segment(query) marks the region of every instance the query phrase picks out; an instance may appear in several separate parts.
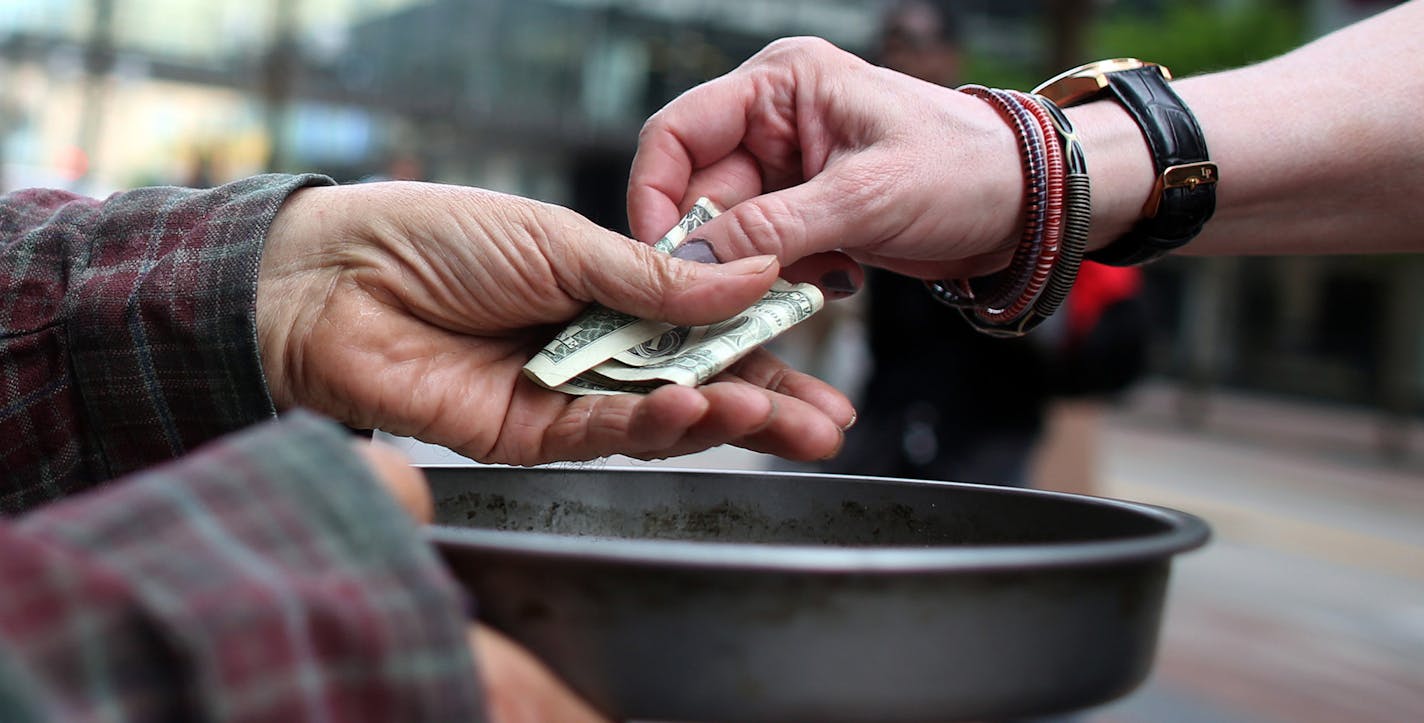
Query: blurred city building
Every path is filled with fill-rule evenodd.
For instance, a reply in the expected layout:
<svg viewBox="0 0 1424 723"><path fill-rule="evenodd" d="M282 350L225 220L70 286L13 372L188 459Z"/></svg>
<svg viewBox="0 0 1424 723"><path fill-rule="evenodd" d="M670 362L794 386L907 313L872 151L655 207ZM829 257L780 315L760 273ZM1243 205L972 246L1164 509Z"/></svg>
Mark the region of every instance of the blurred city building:
<svg viewBox="0 0 1424 723"><path fill-rule="evenodd" d="M881 7L875 0L8 0L0 6L0 188L51 186L95 194L152 183L211 184L266 170L326 172L343 181L412 176L484 186L570 205L612 228L624 229L623 194L629 161L642 120L679 92L730 69L775 37L812 33L859 53L868 49ZM1424 412L1424 271L1419 258L1170 259L1149 268L1149 286L1162 330L1156 344L1155 369L1183 382L1180 411L1189 422L1211 418L1210 389L1228 385L1373 408L1379 413L1379 447L1394 456L1409 454L1402 429ZM1064 66L1108 55L1137 55L1163 61L1183 75L1267 57L1393 3L1358 0L1222 0L1195 3L1143 0L958 0L968 54L963 78L1021 88Z"/></svg>

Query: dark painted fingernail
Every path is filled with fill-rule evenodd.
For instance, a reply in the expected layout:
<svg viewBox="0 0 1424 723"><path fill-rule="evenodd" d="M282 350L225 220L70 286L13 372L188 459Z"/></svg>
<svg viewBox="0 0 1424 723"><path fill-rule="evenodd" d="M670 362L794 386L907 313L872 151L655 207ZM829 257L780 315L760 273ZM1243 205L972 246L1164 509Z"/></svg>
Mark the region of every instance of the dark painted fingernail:
<svg viewBox="0 0 1424 723"><path fill-rule="evenodd" d="M711 244L704 239L694 238L686 241L673 250L672 256L678 259L700 263L720 263Z"/></svg>
<svg viewBox="0 0 1424 723"><path fill-rule="evenodd" d="M828 291L841 296L848 296L854 294L858 289L847 271L843 270L829 271L821 277L821 286Z"/></svg>

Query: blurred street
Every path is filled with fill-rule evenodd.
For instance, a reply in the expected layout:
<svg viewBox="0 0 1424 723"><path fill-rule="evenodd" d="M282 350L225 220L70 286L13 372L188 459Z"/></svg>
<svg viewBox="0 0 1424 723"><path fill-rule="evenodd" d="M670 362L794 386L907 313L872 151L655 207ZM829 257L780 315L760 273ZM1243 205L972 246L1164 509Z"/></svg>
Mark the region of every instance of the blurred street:
<svg viewBox="0 0 1424 723"><path fill-rule="evenodd" d="M1180 558L1175 570L1157 668L1152 680L1134 695L1088 719L1121 722L1407 721L1424 719L1424 473L1420 430L1412 430L1413 460L1386 466L1373 455L1373 419L1348 411L1245 399L1220 398L1205 430L1184 432L1170 416L1171 394L1158 388L1140 395L1131 409L1112 415L1103 436L1105 495L1166 505L1200 515L1212 525L1215 539L1201 551Z"/></svg>
<svg viewBox="0 0 1424 723"><path fill-rule="evenodd" d="M1376 417L1356 410L1228 394L1213 396L1207 421L1198 429L1185 429L1176 418L1176 387L1145 384L1124 407L1108 414L1100 438L1101 495L1161 504L1203 516L1215 534L1206 548L1177 559L1157 666L1151 680L1127 699L1075 719L1087 723L1247 723L1424 720L1424 429L1417 423L1407 429L1410 456L1388 464L1376 454ZM677 467L759 468L770 459L724 447L666 463ZM421 462L449 457L433 448L415 448ZM646 464L618 457L608 465Z"/></svg>

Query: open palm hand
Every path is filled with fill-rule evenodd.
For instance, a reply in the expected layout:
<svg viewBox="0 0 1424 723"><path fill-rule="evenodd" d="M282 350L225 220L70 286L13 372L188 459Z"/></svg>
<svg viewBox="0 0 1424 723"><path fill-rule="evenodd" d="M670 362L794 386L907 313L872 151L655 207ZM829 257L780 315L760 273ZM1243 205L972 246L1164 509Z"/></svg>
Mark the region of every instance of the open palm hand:
<svg viewBox="0 0 1424 723"><path fill-rule="evenodd" d="M553 334L592 301L638 316L686 324L709 323L733 315L764 293L780 269L772 258L758 257L716 266L683 262L600 228L568 209L472 188L411 182L303 189L286 202L270 230L258 283L258 334L270 390L278 408L305 405L359 427L374 427L444 445L481 461L520 464L589 459L615 453L654 457L684 454L727 442L796 459L819 459L835 453L854 412L845 397L821 381L791 370L767 352L756 352L710 384L695 389L670 385L648 395L574 397L542 388L522 376L522 366Z"/></svg>

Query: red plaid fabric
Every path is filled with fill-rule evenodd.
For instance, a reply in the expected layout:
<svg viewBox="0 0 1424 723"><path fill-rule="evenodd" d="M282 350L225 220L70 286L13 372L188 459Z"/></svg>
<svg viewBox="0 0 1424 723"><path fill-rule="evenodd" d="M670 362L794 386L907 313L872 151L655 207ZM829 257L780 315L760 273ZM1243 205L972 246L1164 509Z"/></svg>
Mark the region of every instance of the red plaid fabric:
<svg viewBox="0 0 1424 723"><path fill-rule="evenodd" d="M58 191L26 190L0 196L0 437L0 513L15 512L177 456L213 438L273 415L257 352L253 315L257 269L265 233L280 204L298 187L331 182L323 177L266 175L203 191L175 188L148 188L117 194L102 202Z"/></svg>
<svg viewBox="0 0 1424 723"><path fill-rule="evenodd" d="M405 515L354 457L349 436L337 426L300 414L223 440L170 465L42 509L11 522L0 522L0 719L8 723L51 721L475 721L482 715L479 690L467 642L461 594Z"/></svg>
<svg viewBox="0 0 1424 723"><path fill-rule="evenodd" d="M55 191L23 191L0 196L0 514L26 513L0 522L0 721L347 721L447 721L479 719L478 687L465 635L464 600L406 518L372 480L339 428L306 416L263 426L187 455L200 445L274 415L257 352L253 309L257 270L265 233L283 200L298 187L331 182L321 177L272 175L204 191L160 187L119 194L101 202ZM41 505L182 455L178 462L57 503Z"/></svg>

